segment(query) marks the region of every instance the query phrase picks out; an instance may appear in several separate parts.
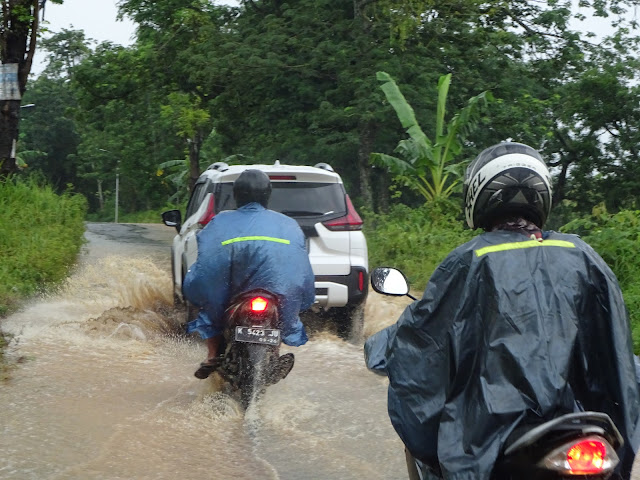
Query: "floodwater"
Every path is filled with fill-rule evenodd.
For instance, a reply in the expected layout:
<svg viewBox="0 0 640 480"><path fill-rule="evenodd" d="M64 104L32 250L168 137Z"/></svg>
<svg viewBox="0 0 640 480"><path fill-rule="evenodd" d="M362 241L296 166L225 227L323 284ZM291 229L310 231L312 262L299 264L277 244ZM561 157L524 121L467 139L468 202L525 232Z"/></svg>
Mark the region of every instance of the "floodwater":
<svg viewBox="0 0 640 480"><path fill-rule="evenodd" d="M307 346L282 349L296 354L296 364L289 377L270 388L244 415L234 400L224 395L214 379L197 380L192 373L207 351L199 340L179 335L170 286L169 246L175 231L163 225L88 224L87 243L77 270L62 288L38 299L18 313L2 321L2 329L11 339L7 357L14 365L9 382L0 385L0 479L128 479L271 479L293 480L406 479L403 448L385 413L387 380L366 371L361 345L352 345L323 330L313 333ZM383 297L371 293L366 309L365 334L370 334L393 322L409 300Z"/></svg>

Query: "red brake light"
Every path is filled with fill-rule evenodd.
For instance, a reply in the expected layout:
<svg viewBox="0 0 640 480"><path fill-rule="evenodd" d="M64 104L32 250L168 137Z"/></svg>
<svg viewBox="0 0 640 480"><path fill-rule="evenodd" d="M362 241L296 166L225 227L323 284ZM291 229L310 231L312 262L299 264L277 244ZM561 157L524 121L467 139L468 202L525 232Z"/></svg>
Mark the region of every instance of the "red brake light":
<svg viewBox="0 0 640 480"><path fill-rule="evenodd" d="M261 297L256 297L251 300L251 311L254 312L262 312L266 310L268 303L268 302L265 298Z"/></svg>
<svg viewBox="0 0 640 480"><path fill-rule="evenodd" d="M566 458L572 474L594 474L603 471L605 467L605 461L607 450L605 444L596 440L586 440L575 444L568 450Z"/></svg>
<svg viewBox="0 0 640 480"><path fill-rule="evenodd" d="M348 195L345 195L347 210L347 215L339 218L322 222L325 227L333 231L346 231L361 230L363 222L353 206L353 205Z"/></svg>
<svg viewBox="0 0 640 480"><path fill-rule="evenodd" d="M208 204L206 210L198 221L198 223L204 227L206 225L210 222L215 215L215 202L214 195L210 193Z"/></svg>
<svg viewBox="0 0 640 480"><path fill-rule="evenodd" d="M294 175L269 175L269 179L272 180L296 180L296 176Z"/></svg>

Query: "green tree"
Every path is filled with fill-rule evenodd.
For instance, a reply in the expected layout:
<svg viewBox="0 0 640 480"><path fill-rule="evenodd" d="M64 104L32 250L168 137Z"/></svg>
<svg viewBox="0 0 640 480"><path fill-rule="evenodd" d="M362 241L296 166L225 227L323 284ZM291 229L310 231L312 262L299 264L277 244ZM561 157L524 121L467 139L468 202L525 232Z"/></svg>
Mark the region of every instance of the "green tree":
<svg viewBox="0 0 640 480"><path fill-rule="evenodd" d="M60 32L40 41L40 47L47 52L47 65L41 74L32 83L23 100L33 106L23 111L20 141L18 145L18 155L29 152L29 171L41 171L59 193L65 192L69 183L82 190L82 180L78 175L78 169L83 167L77 163L77 147L80 140L73 115L73 109L77 107L76 98L70 86L70 79L73 74L73 68L89 55L91 40L86 39L82 31L64 29Z"/></svg>
<svg viewBox="0 0 640 480"><path fill-rule="evenodd" d="M221 35L225 35L234 10L225 6L218 7L201 0L169 0L153 3L137 0L127 0L120 3L120 11L139 23L138 44L146 59L144 66L161 103L161 116L182 143L185 155L189 160L189 188L193 187L201 172L200 161L202 145L212 131L213 124L211 110L217 89L204 88L203 81L210 84L207 78L215 67L216 52L202 51L202 44L216 45Z"/></svg>

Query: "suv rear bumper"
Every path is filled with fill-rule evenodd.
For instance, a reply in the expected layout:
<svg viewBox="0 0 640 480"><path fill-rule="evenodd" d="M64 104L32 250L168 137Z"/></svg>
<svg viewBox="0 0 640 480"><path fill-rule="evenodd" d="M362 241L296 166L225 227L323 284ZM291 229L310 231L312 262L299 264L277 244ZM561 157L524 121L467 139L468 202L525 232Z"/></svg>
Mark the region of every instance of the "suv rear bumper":
<svg viewBox="0 0 640 480"><path fill-rule="evenodd" d="M349 275L315 275L315 285L316 297L315 304L324 307L341 307L355 305L362 303L366 299L368 292L368 272L362 267L351 267Z"/></svg>

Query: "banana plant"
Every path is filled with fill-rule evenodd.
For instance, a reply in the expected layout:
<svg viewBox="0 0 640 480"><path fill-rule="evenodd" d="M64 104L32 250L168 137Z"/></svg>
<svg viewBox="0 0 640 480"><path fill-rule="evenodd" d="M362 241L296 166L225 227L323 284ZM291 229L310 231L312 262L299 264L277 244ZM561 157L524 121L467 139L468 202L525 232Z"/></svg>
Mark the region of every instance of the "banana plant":
<svg viewBox="0 0 640 480"><path fill-rule="evenodd" d="M465 107L452 117L445 127L446 101L451 81L451 74L440 76L438 84L438 97L434 141L430 140L418 124L414 111L403 95L393 78L385 72L377 72L377 79L383 83L381 87L388 101L395 111L399 120L409 137L400 141L394 151L399 156L394 156L381 153L372 153L370 159L373 164L385 167L401 182L420 193L428 202L449 197L460 183L463 177L465 161L456 161L462 152L462 146L465 139L472 130L477 127L481 112L493 98L489 91L485 91L471 98Z"/></svg>

